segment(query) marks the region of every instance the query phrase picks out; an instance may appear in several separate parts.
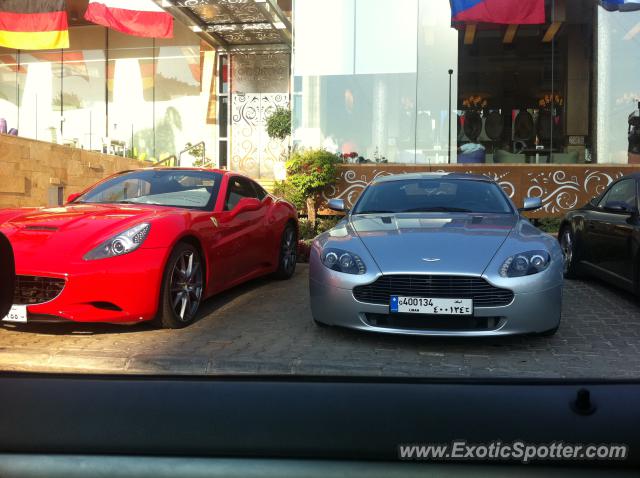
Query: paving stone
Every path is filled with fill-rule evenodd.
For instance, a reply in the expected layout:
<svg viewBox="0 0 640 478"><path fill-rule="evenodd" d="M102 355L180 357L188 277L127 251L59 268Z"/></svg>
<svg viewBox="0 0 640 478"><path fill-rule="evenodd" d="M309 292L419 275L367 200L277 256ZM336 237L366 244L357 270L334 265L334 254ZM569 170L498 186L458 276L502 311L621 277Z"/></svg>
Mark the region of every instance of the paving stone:
<svg viewBox="0 0 640 478"><path fill-rule="evenodd" d="M335 328L319 329L311 324L308 299L307 267L302 264L292 281L257 280L204 302L199 320L189 327L178 330L158 330L144 323L134 327L96 324L27 324L23 326L0 326L0 370L30 370L47 372L176 374L327 375L510 378L640 378L640 307L633 296L596 280L566 281L561 327L555 337L509 337L473 339L391 336Z"/></svg>

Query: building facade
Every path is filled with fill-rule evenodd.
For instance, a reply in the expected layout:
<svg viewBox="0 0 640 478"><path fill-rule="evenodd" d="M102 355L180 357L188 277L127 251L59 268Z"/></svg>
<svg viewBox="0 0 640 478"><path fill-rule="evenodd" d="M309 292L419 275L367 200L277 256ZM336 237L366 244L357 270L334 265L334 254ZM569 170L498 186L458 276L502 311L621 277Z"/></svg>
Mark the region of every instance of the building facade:
<svg viewBox="0 0 640 478"><path fill-rule="evenodd" d="M0 130L25 137L165 164L212 164L267 180L279 176L289 147L321 147L350 157L344 161L360 164L434 165L464 162L492 164L632 164L640 160L640 140L634 150L629 116L637 112L640 99L640 12L608 12L594 0L547 0L545 25L505 25L465 24L452 26L449 0L178 0L161 2L176 19L174 39L158 40L128 36L81 21L86 0L70 1L70 48L63 51L19 51L0 48ZM293 108L292 141L273 141L265 132L265 120L276 107Z"/></svg>

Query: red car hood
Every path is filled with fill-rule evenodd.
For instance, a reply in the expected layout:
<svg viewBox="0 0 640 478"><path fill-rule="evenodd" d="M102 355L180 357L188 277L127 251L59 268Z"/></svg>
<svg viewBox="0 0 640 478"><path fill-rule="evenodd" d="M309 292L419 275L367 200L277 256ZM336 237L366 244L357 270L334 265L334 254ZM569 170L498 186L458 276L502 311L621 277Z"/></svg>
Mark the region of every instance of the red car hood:
<svg viewBox="0 0 640 478"><path fill-rule="evenodd" d="M80 204L64 207L29 209L16 209L0 211L0 229L8 238L14 249L17 271L34 270L57 272L64 271L66 266L80 261L89 250L111 237L141 222L149 221L158 216L172 211L166 208L142 207L127 205L96 205Z"/></svg>

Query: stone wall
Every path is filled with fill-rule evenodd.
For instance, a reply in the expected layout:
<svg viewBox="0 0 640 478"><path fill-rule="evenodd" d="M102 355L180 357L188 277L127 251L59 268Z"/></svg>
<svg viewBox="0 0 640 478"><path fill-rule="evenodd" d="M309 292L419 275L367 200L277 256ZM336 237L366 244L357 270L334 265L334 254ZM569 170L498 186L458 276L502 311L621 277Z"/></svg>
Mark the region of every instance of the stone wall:
<svg viewBox="0 0 640 478"><path fill-rule="evenodd" d="M59 194L65 198L72 193L79 192L97 181L122 170L136 169L146 165L137 160L102 154L50 143L0 134L0 208L34 206L56 206Z"/></svg>

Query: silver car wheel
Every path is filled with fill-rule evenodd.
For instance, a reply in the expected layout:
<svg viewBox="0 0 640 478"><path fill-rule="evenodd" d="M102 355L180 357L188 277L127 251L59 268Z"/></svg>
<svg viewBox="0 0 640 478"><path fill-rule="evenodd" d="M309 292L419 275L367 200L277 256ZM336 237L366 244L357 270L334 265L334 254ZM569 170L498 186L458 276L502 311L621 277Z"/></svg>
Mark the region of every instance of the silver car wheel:
<svg viewBox="0 0 640 478"><path fill-rule="evenodd" d="M193 319L199 307L202 295L202 288L203 284L202 275L202 269L198 255L191 251L185 251L178 259L175 263L172 272L170 286L171 307L177 318L183 322L188 322Z"/></svg>
<svg viewBox="0 0 640 478"><path fill-rule="evenodd" d="M282 269L285 273L290 274L295 266L297 258L297 254L296 233L294 227L288 227L285 231L282 240L281 253Z"/></svg>

